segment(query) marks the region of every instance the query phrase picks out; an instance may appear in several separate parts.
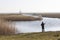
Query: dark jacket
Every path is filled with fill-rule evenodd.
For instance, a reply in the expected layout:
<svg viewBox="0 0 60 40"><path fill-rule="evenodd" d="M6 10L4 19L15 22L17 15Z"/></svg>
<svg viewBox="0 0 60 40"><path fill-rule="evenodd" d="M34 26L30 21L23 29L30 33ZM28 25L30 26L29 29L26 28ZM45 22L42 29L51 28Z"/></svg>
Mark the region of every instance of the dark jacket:
<svg viewBox="0 0 60 40"><path fill-rule="evenodd" d="M43 30L44 28L44 24L46 24L42 22L41 24L42 28Z"/></svg>

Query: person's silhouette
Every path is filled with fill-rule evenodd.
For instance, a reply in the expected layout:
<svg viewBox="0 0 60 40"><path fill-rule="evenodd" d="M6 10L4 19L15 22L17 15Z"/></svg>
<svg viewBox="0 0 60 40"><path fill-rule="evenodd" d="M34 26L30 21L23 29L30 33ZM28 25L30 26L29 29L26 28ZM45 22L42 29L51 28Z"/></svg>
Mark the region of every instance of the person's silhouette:
<svg viewBox="0 0 60 40"><path fill-rule="evenodd" d="M44 24L46 23L42 22L41 24L42 28L42 32L44 32Z"/></svg>

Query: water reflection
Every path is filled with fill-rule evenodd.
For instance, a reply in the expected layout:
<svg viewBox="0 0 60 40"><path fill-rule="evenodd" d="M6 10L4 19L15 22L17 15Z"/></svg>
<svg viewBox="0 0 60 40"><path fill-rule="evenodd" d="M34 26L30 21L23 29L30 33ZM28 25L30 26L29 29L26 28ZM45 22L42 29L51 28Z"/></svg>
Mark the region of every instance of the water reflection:
<svg viewBox="0 0 60 40"><path fill-rule="evenodd" d="M21 21L15 22L17 21L13 22L13 23L18 30L18 33L22 33L33 32L41 32L42 31L41 28L41 22L43 21L45 24L45 31L59 31L60 29L60 19L54 18L46 18L44 17L42 21Z"/></svg>

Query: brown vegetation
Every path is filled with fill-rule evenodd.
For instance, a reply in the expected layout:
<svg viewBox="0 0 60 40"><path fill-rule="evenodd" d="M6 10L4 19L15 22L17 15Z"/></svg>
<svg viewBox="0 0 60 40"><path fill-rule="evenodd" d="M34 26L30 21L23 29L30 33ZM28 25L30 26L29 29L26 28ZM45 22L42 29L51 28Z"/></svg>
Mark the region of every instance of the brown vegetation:
<svg viewBox="0 0 60 40"><path fill-rule="evenodd" d="M60 13L41 13L40 15L44 16L42 17L47 17L56 18L60 18Z"/></svg>
<svg viewBox="0 0 60 40"><path fill-rule="evenodd" d="M41 15L43 17L47 17L56 18L60 18L60 13L54 13L50 12L52 13L24 13L22 14L27 14L38 15L36 16Z"/></svg>
<svg viewBox="0 0 60 40"><path fill-rule="evenodd" d="M0 18L2 18L6 20L17 21L31 21L38 20L42 20L42 17L41 16L37 18L30 16L21 15L13 14L15 15L11 14L6 14L8 15L4 14L0 14Z"/></svg>
<svg viewBox="0 0 60 40"><path fill-rule="evenodd" d="M15 27L12 27L12 26L9 22L2 19L0 19L0 34L15 34Z"/></svg>
<svg viewBox="0 0 60 40"><path fill-rule="evenodd" d="M60 13L29 13L33 15L38 15L36 16L41 15L43 17L47 17L56 18L60 18ZM26 14L28 14L27 12Z"/></svg>
<svg viewBox="0 0 60 40"><path fill-rule="evenodd" d="M31 21L38 20L42 20L42 17L40 16L37 18L30 16L18 15L19 14L14 15L16 14L0 14L0 34L15 34L16 30L16 28L11 25L11 22L14 21Z"/></svg>

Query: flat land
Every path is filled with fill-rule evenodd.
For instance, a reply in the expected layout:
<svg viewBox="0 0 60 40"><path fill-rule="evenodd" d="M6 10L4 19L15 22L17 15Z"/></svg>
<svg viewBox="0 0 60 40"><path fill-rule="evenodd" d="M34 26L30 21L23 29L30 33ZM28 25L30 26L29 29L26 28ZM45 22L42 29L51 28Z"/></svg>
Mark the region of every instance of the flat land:
<svg viewBox="0 0 60 40"><path fill-rule="evenodd" d="M11 35L0 35L0 40L60 40L60 32L42 32L44 33L41 32L39 33L26 33L22 34L21 32L21 34Z"/></svg>

